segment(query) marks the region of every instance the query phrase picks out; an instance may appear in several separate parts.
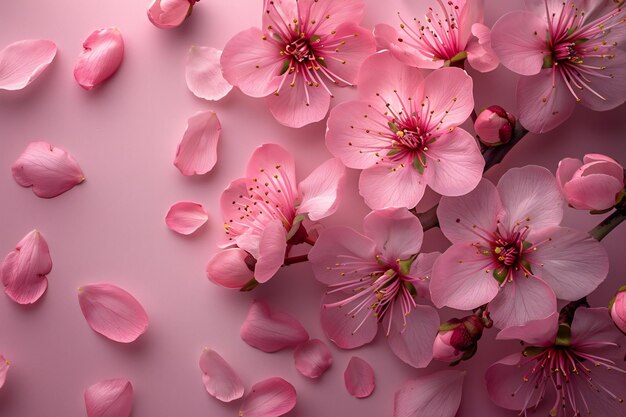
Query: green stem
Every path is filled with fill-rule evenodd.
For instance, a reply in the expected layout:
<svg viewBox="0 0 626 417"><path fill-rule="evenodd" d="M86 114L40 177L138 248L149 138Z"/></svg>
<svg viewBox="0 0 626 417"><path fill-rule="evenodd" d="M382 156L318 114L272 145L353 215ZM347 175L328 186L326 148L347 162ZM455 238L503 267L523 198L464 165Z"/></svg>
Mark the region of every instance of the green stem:
<svg viewBox="0 0 626 417"><path fill-rule="evenodd" d="M606 218L588 233L597 240L600 241L610 233L614 229L626 219L626 208L619 208Z"/></svg>

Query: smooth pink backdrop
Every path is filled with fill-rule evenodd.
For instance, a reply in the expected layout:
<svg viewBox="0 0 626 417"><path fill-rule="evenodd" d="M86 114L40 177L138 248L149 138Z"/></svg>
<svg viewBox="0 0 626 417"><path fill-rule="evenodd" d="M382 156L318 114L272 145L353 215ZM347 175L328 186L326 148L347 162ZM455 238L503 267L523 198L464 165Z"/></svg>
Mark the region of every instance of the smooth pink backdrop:
<svg viewBox="0 0 626 417"><path fill-rule="evenodd" d="M223 227L218 208L219 194L231 180L241 175L252 149L264 142L277 142L295 154L301 179L329 155L324 146L325 121L298 130L281 127L272 118L262 100L249 98L235 90L217 104L195 98L186 88L184 70L187 51L194 44L220 48L238 31L260 24L261 0L202 0L182 28L168 31L151 26L146 16L147 1L97 0L7 0L0 2L0 47L21 39L47 38L55 41L60 49L54 63L41 78L19 93L0 91L0 257L4 257L27 232L37 227L47 238L54 264L45 297L32 307L18 306L0 293L0 350L12 363L6 385L0 391L0 417L67 417L84 415L83 389L102 378L127 377L135 387L134 417L164 417L237 416L238 404L224 405L205 393L197 361L204 345L216 350L237 369L247 387L264 378L278 375L290 381L298 390L298 403L290 417L391 417L394 392L410 377L446 367L437 363L424 372L402 364L388 349L382 334L370 345L357 351L341 351L330 345L336 362L318 382L307 379L295 371L291 350L269 355L248 346L238 338L240 326L253 299L261 298L299 318L313 337L324 338L317 318L322 287L314 280L308 264L286 267L268 284L247 295L225 290L210 284L203 271ZM509 167L538 163L554 171L560 158L592 152L606 153L626 164L626 108L596 114L581 107L565 125L543 136L529 135L489 177L496 178ZM84 283L106 281L125 287L141 300L152 321L146 334L130 346L113 343L90 330L79 310L76 289ZM86 182L58 198L43 200L13 182L9 167L29 142L43 139L72 153L86 173ZM217 167L203 177L184 178L171 162L189 116L207 108L217 112L223 127ZM71 74L83 40L95 29L117 25L124 37L127 51L119 72L104 85L88 93L80 88ZM519 347L518 343L492 343L494 330L481 341L478 356L457 368L468 371L459 417L516 416L491 404L484 389L483 374L487 365ZM513 111L516 76L501 67L491 74L475 74L476 108L499 104ZM208 225L191 237L179 236L167 229L163 219L169 206L180 199L202 202L210 214ZM594 305L605 305L616 288L625 282L624 225L605 240L612 261L609 279L589 298ZM349 396L343 386L343 372L352 354L368 360L376 371L377 389L369 399L358 400ZM370 28L378 22L397 23L396 11L413 8L410 18L424 10L426 0L367 0L364 25ZM348 224L358 228L367 210L357 192L357 172L350 172L349 185L339 211L324 224ZM487 0L487 22L490 26L505 11L523 7L520 0L501 1ZM603 218L568 209L565 224L587 230ZM426 250L445 249L445 241L437 229L427 233ZM337 94L336 102L354 96L354 91L346 89Z"/></svg>

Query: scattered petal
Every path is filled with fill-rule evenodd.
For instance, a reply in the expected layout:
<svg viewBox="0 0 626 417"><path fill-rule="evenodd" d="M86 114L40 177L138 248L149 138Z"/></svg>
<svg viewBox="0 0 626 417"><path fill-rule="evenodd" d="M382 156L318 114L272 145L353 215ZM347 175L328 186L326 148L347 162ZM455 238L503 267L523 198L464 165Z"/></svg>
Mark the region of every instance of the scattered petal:
<svg viewBox="0 0 626 417"><path fill-rule="evenodd" d="M84 394L85 403L88 417L129 417L131 413L133 404L133 388L131 382L125 379L110 379L101 381L87 388Z"/></svg>
<svg viewBox="0 0 626 417"><path fill-rule="evenodd" d="M375 388L375 379L373 370L367 362L359 357L353 356L350 360L344 374L344 380L347 391L353 396L357 398L365 398L371 395Z"/></svg>
<svg viewBox="0 0 626 417"><path fill-rule="evenodd" d="M207 174L215 165L217 160L217 146L221 130L221 125L216 113L211 111L207 111L196 114L188 120L188 124L182 140L178 147L174 163L181 173L186 176Z"/></svg>
<svg viewBox="0 0 626 417"><path fill-rule="evenodd" d="M420 376L413 380L407 382L395 395L394 412L393 417L454 417L458 410L460 404L462 392L462 388L465 372L451 370L447 370L424 376Z"/></svg>
<svg viewBox="0 0 626 417"><path fill-rule="evenodd" d="M147 12L149 20L157 27L163 29L169 29L177 27L182 24L185 19L191 15L193 6L197 0L153 0L150 5Z"/></svg>
<svg viewBox="0 0 626 417"><path fill-rule="evenodd" d="M291 347L295 347L309 339L309 335L300 322L292 316L281 312L272 312L267 304L261 301L255 301L252 305L244 322L241 328L240 333L241 338L248 344L253 347L268 353L274 352Z"/></svg>
<svg viewBox="0 0 626 417"><path fill-rule="evenodd" d="M241 398L244 392L244 387L238 376L230 365L215 351L205 348L202 353L199 363L200 368L203 374L202 377L206 390L210 395L223 402L229 402Z"/></svg>
<svg viewBox="0 0 626 417"><path fill-rule="evenodd" d="M193 233L207 222L208 218L208 214L207 213L201 204L193 202L177 202L170 207L165 219L166 224L171 230L184 235L189 235Z"/></svg>
<svg viewBox="0 0 626 417"><path fill-rule="evenodd" d="M42 198L53 198L71 189L86 180L80 167L70 154L45 142L32 142L15 162L11 168L14 179L20 185L24 187L32 187L33 193Z"/></svg>
<svg viewBox="0 0 626 417"><path fill-rule="evenodd" d="M142 306L130 293L119 287L106 283L89 284L79 288L79 302L81 310L88 324L93 330L114 341L122 343L129 343L135 340L146 331L148 324L148 317Z"/></svg>
<svg viewBox="0 0 626 417"><path fill-rule="evenodd" d="M325 343L318 339L312 339L296 347L294 353L295 365L297 370L303 375L310 378L318 378L329 369L333 362L333 358L329 349Z"/></svg>
<svg viewBox="0 0 626 417"><path fill-rule="evenodd" d="M124 51L124 43L120 30L114 27L97 30L90 34L84 42L83 45L84 50L80 55L74 69L74 77L80 86L86 90L90 90L102 83L113 75L118 69L122 62Z"/></svg>
<svg viewBox="0 0 626 417"><path fill-rule="evenodd" d="M5 384L8 371L9 367L10 367L10 363L4 356L0 354L0 389Z"/></svg>
<svg viewBox="0 0 626 417"><path fill-rule="evenodd" d="M57 48L54 42L47 40L23 40L11 44L4 48L0 53L0 90L19 90L24 88L36 79L52 62L56 54Z"/></svg>
<svg viewBox="0 0 626 417"><path fill-rule="evenodd" d="M222 51L211 47L203 47L193 45L189 50L186 68L186 80L188 88L195 96L208 100L219 100L227 95L232 90L232 85L224 79L220 62Z"/></svg>
<svg viewBox="0 0 626 417"><path fill-rule="evenodd" d="M295 407L297 396L295 388L290 383L279 377L273 377L262 381L252 386L251 392L245 397L239 412L239 417L277 417L287 413Z"/></svg>
<svg viewBox="0 0 626 417"><path fill-rule="evenodd" d="M14 301L20 304L31 304L37 301L47 289L48 282L46 275L52 270L52 261L46 240L38 230L33 230L28 234L17 244L16 249L8 254L0 266L0 277L5 288L6 294Z"/></svg>

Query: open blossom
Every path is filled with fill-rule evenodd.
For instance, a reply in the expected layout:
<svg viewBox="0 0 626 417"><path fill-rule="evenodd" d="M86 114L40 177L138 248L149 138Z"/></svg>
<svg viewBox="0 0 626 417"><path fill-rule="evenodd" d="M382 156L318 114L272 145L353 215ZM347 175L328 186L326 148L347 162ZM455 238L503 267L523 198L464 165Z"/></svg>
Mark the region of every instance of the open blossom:
<svg viewBox="0 0 626 417"><path fill-rule="evenodd" d="M543 320L529 322L526 326L509 328L498 335L498 339L520 339L528 345L522 352L509 355L491 366L486 373L487 389L492 400L503 408L520 411L520 415L525 415L546 400L548 406L552 402L548 416L555 417L600 416L620 417L626 414L624 399L626 395L626 371L616 365L620 354L619 344L624 338L613 326L605 308L592 308L580 307L575 311L572 323L563 322L559 324L557 312Z"/></svg>
<svg viewBox="0 0 626 417"><path fill-rule="evenodd" d="M324 119L333 94L329 86L335 84L344 86L355 84L358 70L363 60L376 49L372 33L357 25L363 17L363 0L265 0L261 29L251 28L236 35L228 42L223 51L221 61L226 80L237 86L246 94L253 97L266 97L266 103L276 120L289 127L299 127Z"/></svg>
<svg viewBox="0 0 626 417"><path fill-rule="evenodd" d="M433 0L423 19L414 18L406 21L398 12L399 24L399 30L385 24L376 25L375 32L376 40L381 47L390 50L396 58L411 66L428 69L433 69L445 66L463 64L466 58L471 66L481 72L487 72L497 68L499 61L491 46L491 40L490 29L483 24L484 6L484 0Z"/></svg>
<svg viewBox="0 0 626 417"><path fill-rule="evenodd" d="M405 208L390 208L371 212L364 220L364 235L346 227L336 227L323 230L309 256L316 278L328 286L322 308L322 326L327 336L341 348L350 349L372 342L381 323L392 351L403 361L415 367L425 367L431 361L433 344L439 325L438 314L433 307L416 303L416 298L427 296L431 268L439 253L419 253L423 238L423 230L419 220Z"/></svg>
<svg viewBox="0 0 626 417"><path fill-rule="evenodd" d="M608 258L604 247L586 233L560 226L563 215L563 203L554 176L544 168L535 165L510 170L502 176L497 187L485 178L473 192L461 197L443 197L437 210L442 232L454 244L435 262L430 289L433 302L437 307L447 306L463 310L470 310L487 303L490 315L497 327L504 328L547 317L556 310L556 299L575 300L586 296L604 280L608 272Z"/></svg>
<svg viewBox="0 0 626 417"><path fill-rule="evenodd" d="M626 54L623 49L626 33L624 25L626 13L622 2L611 0L526 0L529 11L514 11L500 18L492 29L492 44L503 65L522 76L518 84L517 98L520 121L525 128L536 133L546 132L556 127L569 118L577 101L593 110L602 111L617 107L626 100Z"/></svg>
<svg viewBox="0 0 626 417"><path fill-rule="evenodd" d="M306 219L316 221L328 216L336 211L344 183L345 169L339 160L331 159L320 165L308 177L298 184L295 173L295 161L289 152L276 144L264 144L256 149L248 163L245 177L234 180L221 195L221 206L225 232L221 247L226 249L216 254L209 262L207 273L212 281L228 288L241 288L248 278L254 277L260 283L268 281L282 265L288 247L308 241L308 234L302 222ZM227 273L231 267L233 275Z"/></svg>
<svg viewBox="0 0 626 417"><path fill-rule="evenodd" d="M330 151L350 168L362 169L358 189L370 208L401 207L412 208L421 200L427 185L439 194L453 196L466 194L480 182L485 162L476 141L468 132L458 127L473 111L472 80L463 70L456 68L441 68L424 77L419 70L400 63L387 51L370 56L364 63L359 75L359 100L342 103L333 109L329 118L326 143Z"/></svg>

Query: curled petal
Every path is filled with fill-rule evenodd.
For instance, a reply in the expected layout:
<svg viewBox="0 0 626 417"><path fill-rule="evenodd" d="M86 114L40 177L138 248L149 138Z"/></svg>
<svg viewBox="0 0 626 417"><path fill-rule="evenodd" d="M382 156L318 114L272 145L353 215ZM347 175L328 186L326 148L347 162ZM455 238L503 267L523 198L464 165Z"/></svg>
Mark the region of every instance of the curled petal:
<svg viewBox="0 0 626 417"><path fill-rule="evenodd" d="M447 370L428 375L422 376L407 382L395 395L393 417L454 417L459 409L462 393L462 388L465 372L451 370Z"/></svg>
<svg viewBox="0 0 626 417"><path fill-rule="evenodd" d="M286 240L287 232L281 221L277 219L268 224L263 231L259 241L259 254L255 268L255 277L258 282L264 283L270 280L280 268L284 262L287 246Z"/></svg>
<svg viewBox="0 0 626 417"><path fill-rule="evenodd" d="M373 392L375 388L375 377L372 367L364 360L354 355L350 360L344 373L344 380L347 391L353 396L357 398L365 398L370 396Z"/></svg>
<svg viewBox="0 0 626 417"><path fill-rule="evenodd" d="M8 371L9 367L10 367L10 363L4 356L0 354L0 389L5 384Z"/></svg>
<svg viewBox="0 0 626 417"><path fill-rule="evenodd" d="M205 347L200 358L199 365L202 372L202 377L206 390L210 395L223 402L229 402L241 398L244 392L244 387L239 377L230 365L216 352Z"/></svg>
<svg viewBox="0 0 626 417"><path fill-rule="evenodd" d="M253 278L253 271L248 264L249 260L255 259L244 250L239 248L229 248L216 253L209 261L206 268L207 276L210 281L225 288L240 289Z"/></svg>
<svg viewBox="0 0 626 417"><path fill-rule="evenodd" d="M175 159L174 164L182 174L187 176L196 175L202 175L212 170L216 163L217 159L217 146L221 130L221 125L216 113L211 111L199 113L191 117L188 121L187 128L178 147Z"/></svg>
<svg viewBox="0 0 626 417"><path fill-rule="evenodd" d="M309 218L313 221L319 220L332 214L336 211L345 183L345 177L346 171L344 165L337 159L329 159L317 168L304 180L299 185L299 189L302 194L302 200L298 209L298 213L307 213Z"/></svg>
<svg viewBox="0 0 626 417"><path fill-rule="evenodd" d="M44 238L38 230L33 230L28 234L17 244L16 249L8 254L0 266L0 278L5 288L6 294L14 301L20 304L31 304L37 301L43 294L46 291L48 283L46 275L51 271L52 263L47 243Z"/></svg>
<svg viewBox="0 0 626 417"><path fill-rule="evenodd" d="M241 328L240 333L241 338L248 344L253 347L268 353L275 352L286 348L295 347L309 339L309 335L302 325L297 319L290 315L282 312L272 312L267 304L261 301L255 301L252 305L244 322Z"/></svg>
<svg viewBox="0 0 626 417"><path fill-rule="evenodd" d="M79 165L70 154L45 142L32 142L15 162L11 168L14 179L20 185L24 187L32 187L33 192L38 196L44 198L54 198L86 180Z"/></svg>
<svg viewBox="0 0 626 417"><path fill-rule="evenodd" d="M189 50L186 68L186 80L188 88L195 96L208 100L218 100L226 96L232 90L232 85L226 81L222 73L220 62L222 51L211 47L194 46Z"/></svg>
<svg viewBox="0 0 626 417"><path fill-rule="evenodd" d="M133 388L131 382L125 379L110 379L101 381L87 388L84 394L84 398L88 417L129 417L131 413L133 404Z"/></svg>
<svg viewBox="0 0 626 417"><path fill-rule="evenodd" d="M193 202L177 202L170 207L165 219L167 225L171 230L184 235L189 235L205 224L208 219L207 213L201 204Z"/></svg>
<svg viewBox="0 0 626 417"><path fill-rule="evenodd" d="M123 289L107 283L89 284L79 288L79 302L81 310L88 324L93 330L114 341L122 343L129 343L135 340L146 331L148 324L148 316L140 303L129 293Z"/></svg>
<svg viewBox="0 0 626 417"><path fill-rule="evenodd" d="M57 48L54 42L47 40L23 40L11 44L0 51L0 90L19 90L24 88L36 79L52 62L56 54Z"/></svg>
<svg viewBox="0 0 626 417"><path fill-rule="evenodd" d="M147 14L149 19L156 27L164 29L170 29L179 26L191 14L192 8L196 0L153 0L149 7Z"/></svg>
<svg viewBox="0 0 626 417"><path fill-rule="evenodd" d="M296 390L290 383L279 377L273 377L262 381L252 386L251 391L244 399L239 412L239 417L277 417L286 414L295 407L297 398Z"/></svg>
<svg viewBox="0 0 626 417"><path fill-rule="evenodd" d="M303 375L312 378L318 378L333 364L333 358L331 352L325 343L318 339L312 339L296 347L294 353L294 357L296 369Z"/></svg>
<svg viewBox="0 0 626 417"><path fill-rule="evenodd" d="M103 82L112 76L118 69L121 64L124 53L124 42L120 31L116 27L100 29L90 34L83 44L84 49L79 57L74 70L74 76L79 85L85 89L90 90Z"/></svg>

